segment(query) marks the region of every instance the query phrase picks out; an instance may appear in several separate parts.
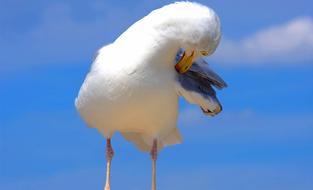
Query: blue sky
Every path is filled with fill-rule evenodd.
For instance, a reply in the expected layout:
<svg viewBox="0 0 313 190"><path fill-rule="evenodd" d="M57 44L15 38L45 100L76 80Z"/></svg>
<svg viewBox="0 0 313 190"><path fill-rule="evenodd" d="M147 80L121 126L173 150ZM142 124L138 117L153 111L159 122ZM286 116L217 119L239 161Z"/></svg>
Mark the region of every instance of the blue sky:
<svg viewBox="0 0 313 190"><path fill-rule="evenodd" d="M229 84L229 88L217 92L224 107L223 113L214 118L209 118L202 115L198 107L189 104L182 100L178 125L185 139L182 144L165 148L160 154L158 162L158 184L161 189L179 190L190 189L214 189L218 190L235 189L275 190L279 189L290 190L298 189L308 190L313 188L313 63L313 3L307 0L287 1L255 1L241 0L237 1L212 0L208 1L197 1L213 8L221 18L223 33L222 42L215 55L207 60L211 65ZM82 1L73 0L65 1L17 1L1 1L0 12L0 107L0 189L11 190L68 189L85 190L103 188L105 177L105 141L95 130L87 128L74 109L73 101L88 70L95 52L103 45L112 41L133 23L153 10L172 1L122 1L118 2L98 0ZM113 140L116 155L113 162L112 189L148 189L150 185L151 164L148 155L139 151L130 143L116 135Z"/></svg>

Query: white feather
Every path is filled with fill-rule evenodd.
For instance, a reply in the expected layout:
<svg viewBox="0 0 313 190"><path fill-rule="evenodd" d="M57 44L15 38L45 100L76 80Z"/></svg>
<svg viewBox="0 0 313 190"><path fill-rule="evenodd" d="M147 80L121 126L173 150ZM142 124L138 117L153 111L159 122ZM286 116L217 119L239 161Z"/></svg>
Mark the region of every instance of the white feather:
<svg viewBox="0 0 313 190"><path fill-rule="evenodd" d="M180 142L181 138L176 126L178 111L178 94L176 90L177 73L174 68L176 52L183 47L186 51L193 50L197 52L204 50L213 53L220 39L220 25L218 17L210 8L194 3L182 2L168 5L154 11L134 24L119 37L115 42L100 49L84 82L76 99L75 104L80 114L89 126L96 128L107 138L111 137L115 132L120 132L129 140L134 142L142 150L149 150L154 139L158 139L159 147Z"/></svg>

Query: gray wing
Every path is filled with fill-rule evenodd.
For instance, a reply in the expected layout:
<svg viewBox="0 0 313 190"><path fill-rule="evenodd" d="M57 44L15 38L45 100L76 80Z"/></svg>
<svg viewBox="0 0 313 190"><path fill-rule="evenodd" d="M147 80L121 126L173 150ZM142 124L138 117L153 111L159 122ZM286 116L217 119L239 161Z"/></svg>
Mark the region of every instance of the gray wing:
<svg viewBox="0 0 313 190"><path fill-rule="evenodd" d="M195 92L200 94L201 96L205 97L208 95L213 96L217 95L215 91L210 84L212 84L208 81L203 79L204 78L193 76L194 75L189 75L189 73L184 73L186 74L180 74L178 77L178 81L180 84L183 89L184 87L184 90L189 91Z"/></svg>
<svg viewBox="0 0 313 190"><path fill-rule="evenodd" d="M219 101L216 96L216 93L212 86L216 87L217 89L221 89L227 87L227 85L225 81L213 71L209 67L207 63L204 60L200 59L195 62L187 72L183 74L178 74L177 87L179 95L183 96L188 101L191 103L197 104L202 108L203 112L209 115L215 115L219 113L222 109L222 107Z"/></svg>
<svg viewBox="0 0 313 190"><path fill-rule="evenodd" d="M227 85L225 81L212 70L211 70L209 66L205 60L201 59L200 59L193 63L193 64L189 70L185 74L191 78L193 78L193 79L208 85L212 85L217 88L220 89L227 87Z"/></svg>

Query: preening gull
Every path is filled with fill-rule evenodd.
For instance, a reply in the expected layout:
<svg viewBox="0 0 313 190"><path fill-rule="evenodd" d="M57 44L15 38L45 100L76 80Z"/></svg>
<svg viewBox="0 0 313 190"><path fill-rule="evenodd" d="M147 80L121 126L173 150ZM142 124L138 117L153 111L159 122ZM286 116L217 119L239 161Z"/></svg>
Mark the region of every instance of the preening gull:
<svg viewBox="0 0 313 190"><path fill-rule="evenodd" d="M110 190L110 167L113 154L113 149L111 145L111 138L115 132L119 132L128 140L132 142L142 151L150 151L152 162L152 190L156 190L156 180L155 173L157 154L164 146L181 143L181 136L176 126L178 111L178 99L181 95L191 103L198 104L206 115L214 116L219 113L222 109L212 85L218 89L226 88L226 83L215 73L211 70L202 57L212 55L219 43L221 36L220 22L218 17L212 9L197 3L185 2L178 2L163 7L152 12L131 26L119 37L112 43L101 48L97 53L90 70L83 83L75 102L76 108L89 127L96 128L107 140L107 174L105 190Z"/></svg>

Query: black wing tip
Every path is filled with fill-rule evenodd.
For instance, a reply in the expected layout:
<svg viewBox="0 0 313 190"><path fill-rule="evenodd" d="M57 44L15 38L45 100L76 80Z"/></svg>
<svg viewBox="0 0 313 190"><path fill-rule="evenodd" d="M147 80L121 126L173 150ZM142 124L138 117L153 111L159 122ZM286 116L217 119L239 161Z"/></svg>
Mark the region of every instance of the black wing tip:
<svg viewBox="0 0 313 190"><path fill-rule="evenodd" d="M220 89L227 88L228 86L228 84L224 81L223 80L220 86Z"/></svg>

